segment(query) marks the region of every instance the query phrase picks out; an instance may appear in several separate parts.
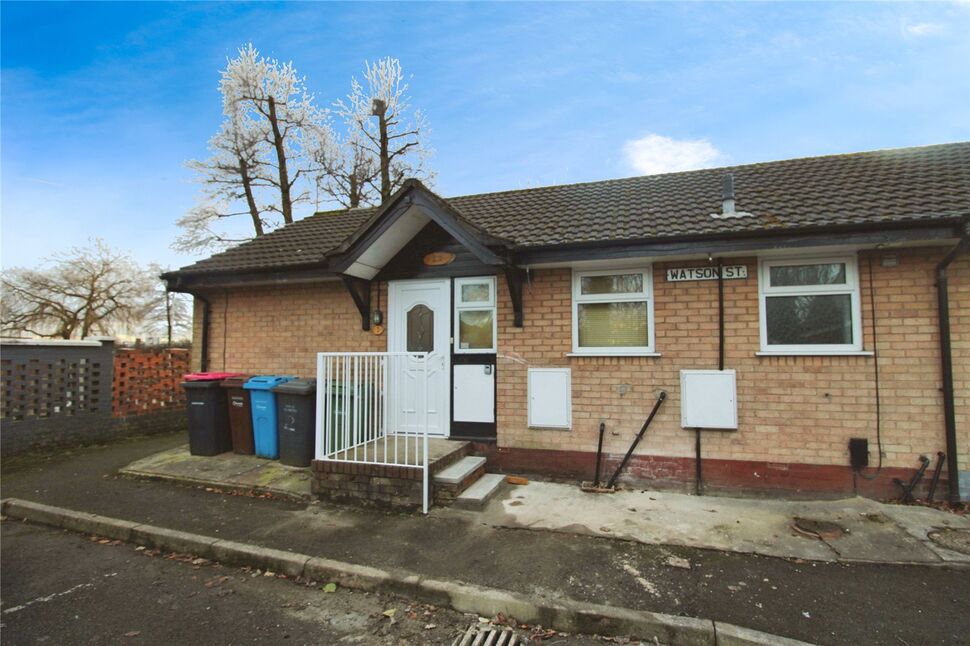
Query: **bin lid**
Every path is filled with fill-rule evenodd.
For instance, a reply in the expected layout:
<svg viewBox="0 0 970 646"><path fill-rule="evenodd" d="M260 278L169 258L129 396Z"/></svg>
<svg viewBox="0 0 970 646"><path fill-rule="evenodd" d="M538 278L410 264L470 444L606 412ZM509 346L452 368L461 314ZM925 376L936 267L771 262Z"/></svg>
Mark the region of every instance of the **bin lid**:
<svg viewBox="0 0 970 646"><path fill-rule="evenodd" d="M273 388L273 392L279 393L299 395L308 395L316 392L316 378L310 378L308 379L294 379L279 385Z"/></svg>
<svg viewBox="0 0 970 646"><path fill-rule="evenodd" d="M279 384L295 379L291 376L269 375L262 375L250 378L243 387L250 390L270 390Z"/></svg>
<svg viewBox="0 0 970 646"><path fill-rule="evenodd" d="M183 377L185 381L219 381L231 377L243 376L242 373L228 372L199 372L187 374Z"/></svg>
<svg viewBox="0 0 970 646"><path fill-rule="evenodd" d="M245 383L253 376L251 375L243 374L237 376L229 377L222 381L221 386L224 388L243 388Z"/></svg>

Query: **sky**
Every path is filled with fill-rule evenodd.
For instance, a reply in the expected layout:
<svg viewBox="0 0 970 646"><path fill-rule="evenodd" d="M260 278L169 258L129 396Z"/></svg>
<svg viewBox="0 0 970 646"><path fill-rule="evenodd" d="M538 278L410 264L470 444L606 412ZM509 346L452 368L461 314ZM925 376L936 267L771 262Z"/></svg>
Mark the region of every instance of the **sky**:
<svg viewBox="0 0 970 646"><path fill-rule="evenodd" d="M223 120L217 79L228 58L250 41L264 54L293 63L322 107L345 95L366 61L388 56L399 58L409 78L413 103L428 115L437 192L447 196L799 157L970 140L970 1L942 3L314 3L0 3L0 230L3 267L34 266L54 254L98 236L142 262L178 268L199 257L171 251L177 219L196 203L200 191L185 161L207 157L207 142Z"/></svg>

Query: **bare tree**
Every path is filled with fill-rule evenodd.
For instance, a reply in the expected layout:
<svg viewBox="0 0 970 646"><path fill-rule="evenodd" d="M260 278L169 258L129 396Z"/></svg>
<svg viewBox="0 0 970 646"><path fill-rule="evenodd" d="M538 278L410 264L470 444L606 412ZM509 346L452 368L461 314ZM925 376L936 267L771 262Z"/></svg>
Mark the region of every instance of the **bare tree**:
<svg viewBox="0 0 970 646"><path fill-rule="evenodd" d="M191 298L185 294L169 292L164 281L157 278L164 270L156 264L150 264L148 270L149 274L156 277L152 297L145 310L143 320L137 330L139 334L165 338L167 346L171 348L175 341L190 340L192 333L192 309Z"/></svg>
<svg viewBox="0 0 970 646"><path fill-rule="evenodd" d="M411 109L408 85L405 81L399 60L388 57L371 64L365 61L364 83L352 78L351 94L335 103L336 110L352 132L359 133L362 148L375 158L378 171L380 200L384 202L410 177L432 182L434 175L424 167L432 152L423 141L429 131L423 115L420 111Z"/></svg>
<svg viewBox="0 0 970 646"><path fill-rule="evenodd" d="M327 126L321 125L310 137L308 141L312 142L309 149L315 172L314 179L317 192L317 208L319 208L320 194L346 208L355 208L374 204L378 195L375 184L378 173L378 167L373 157L364 146L357 131L352 131L342 140Z"/></svg>
<svg viewBox="0 0 970 646"><path fill-rule="evenodd" d="M286 224L293 222L293 205L307 198L306 192L299 192L298 183L306 170L302 142L303 130L320 120L323 115L313 106L313 98L306 90L303 79L299 77L292 63L284 63L265 57L251 44L239 50L237 58L231 59L223 72L220 87L223 97L223 111L234 124L239 117L262 124L263 139L270 150L266 164L273 167L274 172L265 173L262 178L279 190L279 204L269 208L277 209Z"/></svg>
<svg viewBox="0 0 970 646"><path fill-rule="evenodd" d="M203 189L202 200L176 223L183 231L172 245L176 250L189 252L204 249L217 249L248 238L230 238L218 224L229 218L249 215L255 236L263 235L267 226L273 225L264 218L266 207L261 204L260 190L269 184L262 179L264 164L261 158L266 149L265 138L257 122L238 114L226 119L219 131L208 143L212 154L206 161L191 160L186 165L196 172Z"/></svg>
<svg viewBox="0 0 970 646"><path fill-rule="evenodd" d="M109 334L121 327L132 326L141 321L151 300L154 278L128 256L112 250L99 238L86 248L75 247L66 253L53 256L44 263L49 266L38 269L14 268L4 273L1 281L3 294L0 318L0 325L5 333L25 334L50 338L84 338L94 333Z"/></svg>

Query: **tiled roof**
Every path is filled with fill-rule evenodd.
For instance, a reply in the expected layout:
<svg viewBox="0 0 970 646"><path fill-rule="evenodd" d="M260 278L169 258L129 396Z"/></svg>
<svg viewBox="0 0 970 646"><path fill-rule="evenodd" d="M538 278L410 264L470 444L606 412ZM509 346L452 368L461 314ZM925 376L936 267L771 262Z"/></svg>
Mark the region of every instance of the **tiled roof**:
<svg viewBox="0 0 970 646"><path fill-rule="evenodd" d="M611 242L690 236L716 236L729 233L951 219L970 214L970 141L951 144L798 159L739 166L446 198L448 203L469 222L494 236L507 239L520 248L576 243ZM180 270L187 274L282 269L323 261L325 254L340 245L377 211L372 208L316 214ZM729 172L734 175L737 210L750 213L753 217L722 219L710 217L721 209L722 177Z"/></svg>

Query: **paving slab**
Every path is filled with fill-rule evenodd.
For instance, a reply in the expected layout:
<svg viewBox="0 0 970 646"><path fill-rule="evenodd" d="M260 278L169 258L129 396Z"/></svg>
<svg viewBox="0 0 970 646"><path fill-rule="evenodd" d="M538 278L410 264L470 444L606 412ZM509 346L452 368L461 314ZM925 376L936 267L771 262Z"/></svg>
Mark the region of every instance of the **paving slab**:
<svg viewBox="0 0 970 646"><path fill-rule="evenodd" d="M309 468L291 467L278 462L249 455L226 453L214 456L194 456L189 453L188 444L184 444L143 458L129 464L119 471L123 475L171 480L194 484L203 484L215 487L257 491L302 500L310 499L310 482L311 476Z"/></svg>
<svg viewBox="0 0 970 646"><path fill-rule="evenodd" d="M678 545L807 560L917 563L970 562L970 557L942 548L928 539L927 533L937 527L970 528L969 519L934 509L883 504L860 496L842 500L798 501L731 498L648 491L621 491L611 494L587 493L572 485L532 481L528 485L513 487L510 496L491 502L482 513L482 522L495 527L539 529L623 539L649 544ZM803 536L790 528L795 517L832 522L847 530L841 537L824 540Z"/></svg>

